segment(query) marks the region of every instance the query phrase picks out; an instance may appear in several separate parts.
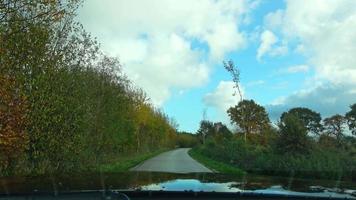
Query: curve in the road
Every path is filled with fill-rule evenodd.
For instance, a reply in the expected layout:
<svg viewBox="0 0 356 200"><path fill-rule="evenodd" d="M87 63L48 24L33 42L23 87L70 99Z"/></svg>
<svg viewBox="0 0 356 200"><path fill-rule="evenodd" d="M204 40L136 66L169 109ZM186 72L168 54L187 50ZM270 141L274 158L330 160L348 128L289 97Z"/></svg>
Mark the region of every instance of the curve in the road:
<svg viewBox="0 0 356 200"><path fill-rule="evenodd" d="M212 173L212 171L195 160L188 155L189 148L181 148L165 152L147 160L140 164L130 169L130 171L145 171L160 172L183 173Z"/></svg>

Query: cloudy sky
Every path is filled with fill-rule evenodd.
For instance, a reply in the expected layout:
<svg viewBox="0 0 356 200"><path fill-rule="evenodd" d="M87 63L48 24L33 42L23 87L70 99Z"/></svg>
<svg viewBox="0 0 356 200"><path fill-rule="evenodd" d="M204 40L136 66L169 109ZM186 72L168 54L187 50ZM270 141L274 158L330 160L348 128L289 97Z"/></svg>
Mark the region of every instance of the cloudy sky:
<svg viewBox="0 0 356 200"><path fill-rule="evenodd" d="M229 107L236 104L238 97L232 95L234 91L230 76L223 68L222 61L232 59L241 71L241 85L245 99L252 99L266 107L272 119L277 119L282 112L296 106L308 107L321 113L323 117L338 113L346 113L349 105L356 102L356 0L298 0L290 1L232 0L86 0L79 11L78 19L83 24L85 29L98 39L106 53L118 57L123 65L123 70L136 85L143 88L156 106L161 108L170 116L176 119L180 125L179 129L195 132L205 109L209 120L229 123L226 111Z"/></svg>

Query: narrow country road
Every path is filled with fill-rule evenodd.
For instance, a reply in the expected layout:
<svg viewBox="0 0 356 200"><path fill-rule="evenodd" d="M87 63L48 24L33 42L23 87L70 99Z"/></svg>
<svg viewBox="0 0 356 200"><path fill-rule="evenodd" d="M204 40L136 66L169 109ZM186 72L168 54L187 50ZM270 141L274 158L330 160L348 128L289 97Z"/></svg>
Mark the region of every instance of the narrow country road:
<svg viewBox="0 0 356 200"><path fill-rule="evenodd" d="M196 161L188 155L189 148L181 148L165 152L147 160L129 170L132 171L148 171L161 172L182 173L189 173L200 172L211 173L212 171L206 167Z"/></svg>

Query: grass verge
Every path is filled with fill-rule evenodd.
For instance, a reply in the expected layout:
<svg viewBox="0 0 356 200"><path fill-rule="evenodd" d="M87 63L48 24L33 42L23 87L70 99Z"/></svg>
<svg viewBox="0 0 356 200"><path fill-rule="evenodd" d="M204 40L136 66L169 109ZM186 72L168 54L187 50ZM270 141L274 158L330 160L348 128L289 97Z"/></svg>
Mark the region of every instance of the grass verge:
<svg viewBox="0 0 356 200"><path fill-rule="evenodd" d="M201 163L210 169L215 172L218 172L226 174L241 175L245 174L246 172L240 169L225 163L214 160L203 155L193 148L194 149L189 150L188 154L194 159Z"/></svg>
<svg viewBox="0 0 356 200"><path fill-rule="evenodd" d="M101 167L101 170L103 172L111 173L120 172L124 172L146 160L155 156L163 152L168 151L168 149L163 149L158 151L147 153L141 154L123 158L119 161L112 163L108 164L104 164L100 166L99 171Z"/></svg>

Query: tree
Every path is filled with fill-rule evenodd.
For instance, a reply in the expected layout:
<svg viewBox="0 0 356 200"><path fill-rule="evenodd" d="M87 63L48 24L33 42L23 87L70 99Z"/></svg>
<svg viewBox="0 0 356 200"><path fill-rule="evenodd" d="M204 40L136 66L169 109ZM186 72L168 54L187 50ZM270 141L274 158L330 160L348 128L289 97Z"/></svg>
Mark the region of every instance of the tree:
<svg viewBox="0 0 356 200"><path fill-rule="evenodd" d="M200 127L197 132L197 134L200 140L204 145L205 143L206 138L210 135L213 135L214 131L214 127L213 123L207 120L202 120L200 123Z"/></svg>
<svg viewBox="0 0 356 200"><path fill-rule="evenodd" d="M64 16L70 12L74 12L77 7L80 0L69 0L64 3L59 0L44 1L42 0L31 0L30 2L26 0L19 0L15 1L9 0L2 0L0 3L0 10L1 8L0 17L0 23L17 23L23 21L30 21L51 22L58 21ZM18 18L13 18L15 17L21 15L22 19Z"/></svg>
<svg viewBox="0 0 356 200"><path fill-rule="evenodd" d="M322 130L321 119L320 113L318 113L307 108L299 107L295 108L293 108L288 111L289 112L284 112L281 116L281 121L283 121L283 118L288 114L293 114L298 118L299 118L308 131L318 135L321 131Z"/></svg>
<svg viewBox="0 0 356 200"><path fill-rule="evenodd" d="M223 62L224 67L231 75L235 84L234 89L235 87L238 91L239 96L241 101L243 100L242 93L239 85L240 81L240 72L238 68L234 65L233 61L229 60L228 62ZM236 95L236 93L232 94L235 95Z"/></svg>
<svg viewBox="0 0 356 200"><path fill-rule="evenodd" d="M336 138L329 135L325 133L321 134L320 135L320 136L318 140L319 145L323 146L321 147L326 147L328 149L334 149L332 148L336 149L338 146L338 142Z"/></svg>
<svg viewBox="0 0 356 200"><path fill-rule="evenodd" d="M352 134L356 136L356 103L350 106L351 110L348 112L347 112L345 116L347 120L347 124L348 124L350 131L351 129Z"/></svg>
<svg viewBox="0 0 356 200"><path fill-rule="evenodd" d="M9 77L4 77L0 75L0 170L11 174L11 171L14 166L14 162L16 158L21 157L28 145L28 136L26 130L25 130L28 120L26 115L28 107L26 100L24 96L19 90L14 79Z"/></svg>
<svg viewBox="0 0 356 200"><path fill-rule="evenodd" d="M282 152L297 153L307 153L309 149L309 144L307 134L307 130L300 118L294 114L290 113L289 113L284 116L282 120L279 124L280 131L280 135L278 141L278 146Z"/></svg>
<svg viewBox="0 0 356 200"><path fill-rule="evenodd" d="M234 107L230 107L227 112L230 118L232 123L234 123L240 127L244 132L245 136L245 142L246 140L246 135L252 133L259 133L264 129L268 127L270 122L267 112L266 113L265 108L257 104L252 100L244 100L237 103L239 104Z"/></svg>
<svg viewBox="0 0 356 200"><path fill-rule="evenodd" d="M175 143L175 129L176 123L170 123L169 118L160 111L147 102L149 100L144 92L135 88L121 72L119 60L107 56L99 50L99 46L74 18L75 10L81 1L77 0L69 0L64 2L60 0L52 0L48 1L38 0L29 1L25 0L11 1L11 0L0 1L0 175L12 168L35 173L69 172L69 171L98 168L102 162L117 161L123 153L150 151L162 147L173 147Z"/></svg>
<svg viewBox="0 0 356 200"><path fill-rule="evenodd" d="M187 147L193 147L197 145L198 145L198 140L197 135L191 133L185 132L178 132L177 135L177 145L180 147L186 148Z"/></svg>
<svg viewBox="0 0 356 200"><path fill-rule="evenodd" d="M345 122L346 124L346 119L344 116L337 114L327 118L326 118L323 120L325 129L328 136L329 135L333 135L338 139L336 140L340 141L343 135L344 128Z"/></svg>
<svg viewBox="0 0 356 200"><path fill-rule="evenodd" d="M228 129L226 125L221 122L217 122L213 124L214 128L214 137L230 138L232 135L231 131Z"/></svg>

